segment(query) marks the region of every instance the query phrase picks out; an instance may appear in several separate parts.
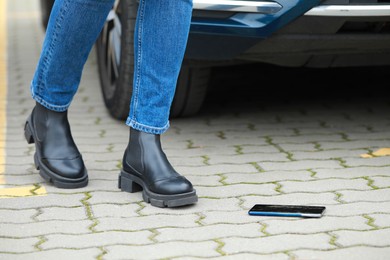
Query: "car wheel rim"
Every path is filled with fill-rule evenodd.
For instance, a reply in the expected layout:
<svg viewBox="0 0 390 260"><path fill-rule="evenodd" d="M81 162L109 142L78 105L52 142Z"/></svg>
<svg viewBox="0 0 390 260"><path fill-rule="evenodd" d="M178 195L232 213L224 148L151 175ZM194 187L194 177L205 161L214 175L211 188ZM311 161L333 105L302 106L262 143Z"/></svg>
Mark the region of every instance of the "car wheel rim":
<svg viewBox="0 0 390 260"><path fill-rule="evenodd" d="M115 92L116 82L119 76L120 59L121 51L121 36L122 32L121 25L121 19L120 0L116 0L114 5L108 15L101 34L100 44L103 66L104 64L104 72L107 80L105 85L104 92L105 97L109 99L113 96Z"/></svg>

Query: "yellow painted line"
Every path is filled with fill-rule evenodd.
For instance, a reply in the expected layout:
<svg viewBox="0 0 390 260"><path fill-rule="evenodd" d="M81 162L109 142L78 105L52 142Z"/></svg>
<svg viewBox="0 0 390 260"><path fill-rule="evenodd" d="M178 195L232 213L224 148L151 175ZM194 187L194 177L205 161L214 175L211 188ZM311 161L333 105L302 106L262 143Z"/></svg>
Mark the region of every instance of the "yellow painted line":
<svg viewBox="0 0 390 260"><path fill-rule="evenodd" d="M24 187L10 188L0 189L0 199L5 198L15 198L20 197L39 196L45 195L47 194L46 189L42 186L22 186Z"/></svg>
<svg viewBox="0 0 390 260"><path fill-rule="evenodd" d="M7 119L6 115L7 99L7 38L7 0L0 0L0 185L5 185L5 169L6 161L5 163L6 153L6 127ZM11 188L0 188L0 199L7 198L38 196L47 195L46 189L42 186L38 185L33 185L31 186L26 186Z"/></svg>
<svg viewBox="0 0 390 260"><path fill-rule="evenodd" d="M6 143L5 139L6 135L6 108L7 86L7 28L6 23L7 15L6 17L7 4L7 0L0 0L0 185L5 184L5 179L4 175L5 171L5 155Z"/></svg>
<svg viewBox="0 0 390 260"><path fill-rule="evenodd" d="M370 154L362 154L361 157L364 158L370 158L384 156L390 156L390 148L382 148Z"/></svg>

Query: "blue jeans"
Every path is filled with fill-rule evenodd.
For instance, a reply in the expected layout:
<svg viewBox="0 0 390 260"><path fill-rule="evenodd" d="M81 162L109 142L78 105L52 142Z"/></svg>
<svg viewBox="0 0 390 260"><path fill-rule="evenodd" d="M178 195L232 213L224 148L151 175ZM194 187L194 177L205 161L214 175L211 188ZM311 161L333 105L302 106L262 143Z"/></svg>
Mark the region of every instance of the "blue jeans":
<svg viewBox="0 0 390 260"><path fill-rule="evenodd" d="M187 42L192 12L192 0L140 0L136 24L134 40L135 58L133 92L131 99L130 110L126 124L137 130L154 134L161 134L169 128L169 113ZM47 29L42 51L31 85L31 91L33 99L50 110L59 111L64 111L68 109L80 83L83 68L90 52L104 24L106 18L115 0L55 0Z"/></svg>

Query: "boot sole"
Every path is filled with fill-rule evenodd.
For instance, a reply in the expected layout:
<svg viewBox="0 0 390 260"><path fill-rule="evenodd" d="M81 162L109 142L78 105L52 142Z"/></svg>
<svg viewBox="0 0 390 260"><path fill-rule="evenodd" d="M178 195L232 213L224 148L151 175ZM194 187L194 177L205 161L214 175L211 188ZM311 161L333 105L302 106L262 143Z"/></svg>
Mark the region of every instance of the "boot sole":
<svg viewBox="0 0 390 260"><path fill-rule="evenodd" d="M186 193L169 195L159 194L150 191L144 181L136 176L122 170L119 175L118 188L123 191L132 193L142 191L142 196L144 201L151 204L153 206L164 208L165 207L171 208L172 207L176 207L188 205L196 203L198 200L195 189L192 192Z"/></svg>
<svg viewBox="0 0 390 260"><path fill-rule="evenodd" d="M25 123L24 131L24 135L27 142L29 144L35 143L36 151L34 155L34 163L37 170L39 170L39 174L42 178L51 183L58 188L68 189L81 188L87 186L88 182L88 176L82 177L83 178L73 179L67 178L60 176L46 167L41 161L41 157L39 151L35 142L34 132L30 126L31 119L31 115Z"/></svg>

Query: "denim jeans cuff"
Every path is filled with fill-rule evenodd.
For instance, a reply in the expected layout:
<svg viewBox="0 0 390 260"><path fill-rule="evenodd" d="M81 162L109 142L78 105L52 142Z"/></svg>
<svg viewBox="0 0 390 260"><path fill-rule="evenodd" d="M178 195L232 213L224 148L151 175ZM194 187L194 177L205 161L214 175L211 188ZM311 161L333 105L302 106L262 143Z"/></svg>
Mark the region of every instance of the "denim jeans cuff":
<svg viewBox="0 0 390 260"><path fill-rule="evenodd" d="M129 117L126 121L126 125L130 126L131 127L136 130L152 134L161 134L165 133L168 129L170 125L169 126L169 121L165 126L161 127L155 127L142 124L137 122L130 118Z"/></svg>
<svg viewBox="0 0 390 260"><path fill-rule="evenodd" d="M67 110L69 108L70 104L64 105L62 106L54 105L44 100L43 98L36 94L32 91L31 94L33 99L38 103L48 109L54 111L59 112L63 112Z"/></svg>

